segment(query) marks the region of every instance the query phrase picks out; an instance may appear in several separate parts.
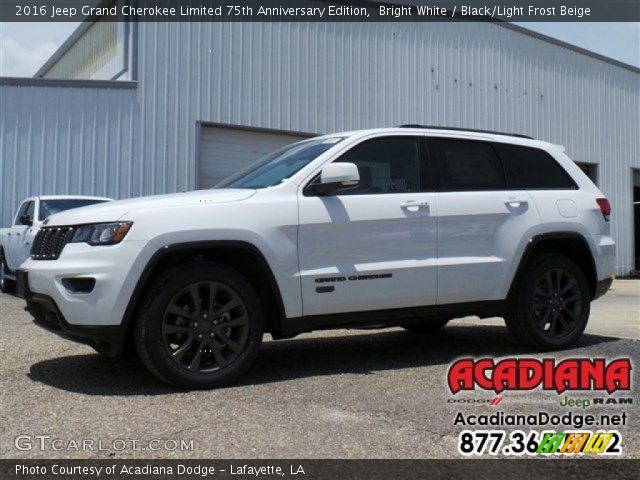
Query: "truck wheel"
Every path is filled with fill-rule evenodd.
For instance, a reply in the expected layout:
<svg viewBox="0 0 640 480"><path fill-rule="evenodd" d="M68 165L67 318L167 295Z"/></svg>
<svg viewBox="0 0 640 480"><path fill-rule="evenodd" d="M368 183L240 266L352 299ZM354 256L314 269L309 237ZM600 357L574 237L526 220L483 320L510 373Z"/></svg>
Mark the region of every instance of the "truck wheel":
<svg viewBox="0 0 640 480"><path fill-rule="evenodd" d="M406 330L413 333L420 334L425 334L434 333L442 329L450 321L449 317L444 319L425 319L418 323L407 324L401 326Z"/></svg>
<svg viewBox="0 0 640 480"><path fill-rule="evenodd" d="M4 257L0 257L0 291L3 293L15 293L15 282L5 277L8 272L8 268L5 262Z"/></svg>
<svg viewBox="0 0 640 480"><path fill-rule="evenodd" d="M523 343L536 349L551 350L566 348L574 344L583 333L589 317L591 296L586 277L580 268L572 260L557 254L546 254L535 257L526 267L520 277L521 279L508 305L505 321L510 333Z"/></svg>
<svg viewBox="0 0 640 480"><path fill-rule="evenodd" d="M261 344L264 330L264 319L259 297L252 285L238 272L226 266L210 262L194 262L170 271L150 288L139 306L134 331L134 340L138 354L145 365L156 377L177 387L202 389L223 386L231 383L247 370L254 360Z"/></svg>

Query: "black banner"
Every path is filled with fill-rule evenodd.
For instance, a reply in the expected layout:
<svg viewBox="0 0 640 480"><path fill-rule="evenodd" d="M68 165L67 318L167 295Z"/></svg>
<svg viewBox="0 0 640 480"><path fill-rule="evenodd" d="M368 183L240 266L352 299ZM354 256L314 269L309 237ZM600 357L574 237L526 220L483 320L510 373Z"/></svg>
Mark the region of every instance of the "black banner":
<svg viewBox="0 0 640 480"><path fill-rule="evenodd" d="M507 2L492 0L387 0L383 2L362 0L110 0L0 0L0 22L74 22L98 18L106 21L219 22L274 22L399 22L460 21L557 22L640 22L640 2L636 0L575 0L565 3L555 0L511 0Z"/></svg>
<svg viewBox="0 0 640 480"><path fill-rule="evenodd" d="M578 478L582 480L610 478L618 480L636 479L640 464L640 460L565 460L549 461L527 460L118 460L0 460L0 479L32 480L40 478L50 480L92 479L113 480L118 479L141 480L151 479L166 480L179 478L187 480L208 478L244 480L249 479L269 479L304 480L327 479L374 480L427 478L431 480L447 479L484 478Z"/></svg>

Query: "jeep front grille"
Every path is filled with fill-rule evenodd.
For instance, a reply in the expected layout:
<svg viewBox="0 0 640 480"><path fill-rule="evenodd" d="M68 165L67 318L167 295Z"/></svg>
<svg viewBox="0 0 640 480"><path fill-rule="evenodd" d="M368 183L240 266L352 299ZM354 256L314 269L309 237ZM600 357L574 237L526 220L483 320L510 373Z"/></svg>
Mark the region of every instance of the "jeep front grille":
<svg viewBox="0 0 640 480"><path fill-rule="evenodd" d="M53 260L58 259L65 245L72 240L74 233L74 227L44 227L37 233L31 252L31 258L35 260Z"/></svg>

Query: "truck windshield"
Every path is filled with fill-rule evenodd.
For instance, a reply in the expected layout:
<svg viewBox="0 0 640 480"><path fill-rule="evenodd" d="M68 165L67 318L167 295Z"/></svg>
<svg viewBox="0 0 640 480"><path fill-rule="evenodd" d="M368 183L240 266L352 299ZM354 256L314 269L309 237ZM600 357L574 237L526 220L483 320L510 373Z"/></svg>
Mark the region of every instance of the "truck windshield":
<svg viewBox="0 0 640 480"><path fill-rule="evenodd" d="M264 188L276 185L289 178L320 155L341 141L343 137L332 137L328 138L307 140L286 146L268 155L217 184L214 188Z"/></svg>
<svg viewBox="0 0 640 480"><path fill-rule="evenodd" d="M54 199L52 200L42 200L40 203L40 208L38 217L41 221L54 214L71 209L105 202L107 200L87 199Z"/></svg>

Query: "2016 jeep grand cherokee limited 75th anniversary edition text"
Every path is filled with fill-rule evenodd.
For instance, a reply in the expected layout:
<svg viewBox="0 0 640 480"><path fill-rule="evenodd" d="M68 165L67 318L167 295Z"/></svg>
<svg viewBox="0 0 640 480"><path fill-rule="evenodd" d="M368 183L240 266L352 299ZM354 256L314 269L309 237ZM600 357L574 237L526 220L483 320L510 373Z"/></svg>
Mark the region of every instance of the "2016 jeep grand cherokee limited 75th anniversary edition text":
<svg viewBox="0 0 640 480"><path fill-rule="evenodd" d="M434 332L453 318L468 315L503 316L512 335L537 350L570 347L583 333L589 316L590 302L608 290L614 270L615 246L610 234L608 200L560 147L525 137L477 131L406 126L395 128L340 133L317 137L284 147L208 190L118 201L54 215L36 238L32 256L18 273L18 285L37 324L64 337L88 343L104 354L117 355L132 344L148 369L161 380L183 387L204 388L228 384L246 370L255 359L265 331L277 339L316 329L399 325L414 333Z"/></svg>

